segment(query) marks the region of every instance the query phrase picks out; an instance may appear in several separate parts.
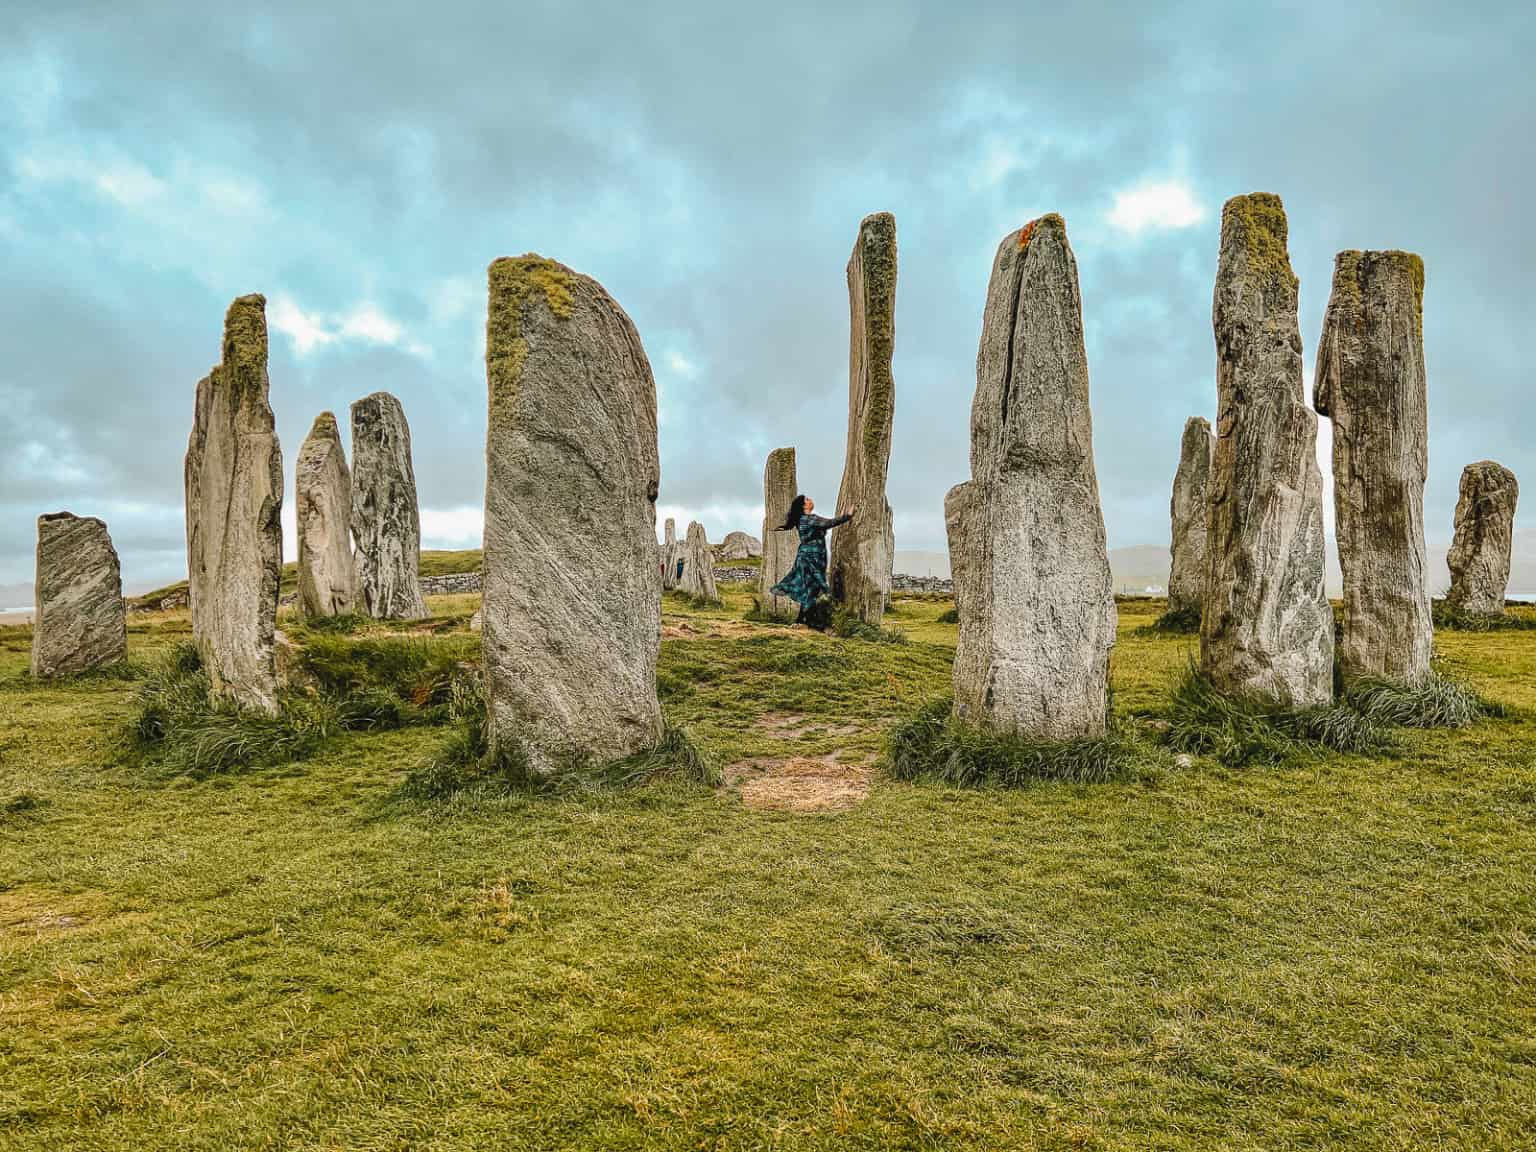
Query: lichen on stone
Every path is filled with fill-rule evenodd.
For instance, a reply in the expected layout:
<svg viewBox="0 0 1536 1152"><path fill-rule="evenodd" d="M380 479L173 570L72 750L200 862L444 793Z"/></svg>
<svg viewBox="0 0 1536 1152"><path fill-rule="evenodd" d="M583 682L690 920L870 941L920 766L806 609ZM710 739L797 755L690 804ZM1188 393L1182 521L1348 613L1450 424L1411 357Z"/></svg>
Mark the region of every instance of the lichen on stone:
<svg viewBox="0 0 1536 1152"><path fill-rule="evenodd" d="M573 274L561 264L532 253L516 257L503 257L493 261L488 270L489 291L486 350L487 370L492 405L509 403L516 397L516 388L527 353L527 345L522 333L523 309L535 292L540 292L553 317L563 320L571 316Z"/></svg>
<svg viewBox="0 0 1536 1152"><path fill-rule="evenodd" d="M1288 253L1288 224L1281 197L1271 193L1251 193L1230 198L1224 206L1222 225L1224 233L1230 227L1234 228L1247 253L1250 270L1268 279L1285 280L1293 289L1300 283L1291 266Z"/></svg>

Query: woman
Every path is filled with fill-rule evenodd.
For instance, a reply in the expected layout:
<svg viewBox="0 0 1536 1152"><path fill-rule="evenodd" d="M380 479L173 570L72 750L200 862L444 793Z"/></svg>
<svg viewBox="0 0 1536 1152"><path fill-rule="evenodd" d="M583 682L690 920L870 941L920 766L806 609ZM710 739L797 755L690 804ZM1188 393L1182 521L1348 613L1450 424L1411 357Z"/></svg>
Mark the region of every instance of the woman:
<svg viewBox="0 0 1536 1152"><path fill-rule="evenodd" d="M786 576L769 591L795 601L801 607L795 623L808 623L807 614L820 598L828 594L826 532L850 521L857 511L853 507L844 516L828 519L812 515L815 505L812 499L802 494L795 496L782 530L798 530L799 543L795 562Z"/></svg>

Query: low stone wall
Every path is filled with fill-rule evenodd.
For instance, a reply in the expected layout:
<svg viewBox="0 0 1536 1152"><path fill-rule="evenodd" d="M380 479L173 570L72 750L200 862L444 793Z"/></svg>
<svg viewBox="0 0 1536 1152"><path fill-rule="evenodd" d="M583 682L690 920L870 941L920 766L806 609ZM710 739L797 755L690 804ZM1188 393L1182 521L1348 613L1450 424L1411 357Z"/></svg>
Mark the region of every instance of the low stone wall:
<svg viewBox="0 0 1536 1152"><path fill-rule="evenodd" d="M421 577L419 582L422 595L442 595L476 593L480 591L481 577L478 571L433 576Z"/></svg>

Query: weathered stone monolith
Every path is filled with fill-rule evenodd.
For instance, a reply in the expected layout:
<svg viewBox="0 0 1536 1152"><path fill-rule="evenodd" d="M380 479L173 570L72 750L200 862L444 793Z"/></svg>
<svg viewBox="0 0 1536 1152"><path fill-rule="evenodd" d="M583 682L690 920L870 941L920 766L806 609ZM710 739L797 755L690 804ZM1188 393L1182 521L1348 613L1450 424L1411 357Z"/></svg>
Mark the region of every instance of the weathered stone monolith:
<svg viewBox="0 0 1536 1152"><path fill-rule="evenodd" d="M428 615L419 585L420 519L412 459L410 430L400 402L388 392L377 392L351 404L352 476L351 529L355 544L356 602L364 613L378 619L417 619Z"/></svg>
<svg viewBox="0 0 1536 1152"><path fill-rule="evenodd" d="M762 545L759 539L741 531L732 531L725 536L719 548L719 559L723 561L737 561L760 557L762 553Z"/></svg>
<svg viewBox="0 0 1536 1152"><path fill-rule="evenodd" d="M704 527L694 520L689 524L682 552L684 564L678 587L681 592L695 599L718 603L720 599L714 578L713 569L714 558Z"/></svg>
<svg viewBox="0 0 1536 1152"><path fill-rule="evenodd" d="M795 450L792 446L773 450L767 457L764 475L764 515L762 531L763 551L760 572L759 594L762 610L771 617L793 619L799 606L785 597L773 594L770 589L785 577L793 566L798 548L798 531L783 528L790 506L798 492Z"/></svg>
<svg viewBox="0 0 1536 1152"><path fill-rule="evenodd" d="M1258 193L1231 198L1223 208L1219 261L1213 301L1213 324L1217 354L1218 419L1209 490L1208 565L1201 629L1201 667L1219 691L1299 707L1327 702L1332 696L1333 618L1324 590L1324 533L1321 474L1316 461L1317 417L1306 404L1302 376L1302 348L1297 317L1297 282L1288 258L1286 217L1279 196Z"/></svg>
<svg viewBox="0 0 1536 1152"><path fill-rule="evenodd" d="M283 497L282 458L268 396L268 344L263 295L237 297L226 313L221 362L197 386L194 422L184 466L190 604L193 634L213 692L247 707L275 713L277 707L273 641L282 559L281 509Z"/></svg>
<svg viewBox="0 0 1536 1152"><path fill-rule="evenodd" d="M984 313L971 422L972 482L951 491L945 507L954 556L960 625L954 676L956 714L972 722L1048 740L1100 736L1106 725L1109 651L1114 642L1116 617L1093 454L1089 386L1076 265L1062 218L1053 213L1004 238L996 254Z"/></svg>
<svg viewBox="0 0 1536 1152"><path fill-rule="evenodd" d="M656 569L655 506L660 480L655 384L640 338L628 316L599 283L551 260L531 254L490 264L487 357L489 400L482 635L489 690L489 737L496 752L524 751L534 772L547 775L578 761L605 762L656 746L663 732L655 673L660 641L660 598Z"/></svg>
<svg viewBox="0 0 1536 1152"><path fill-rule="evenodd" d="M126 619L122 592L119 560L103 520L59 512L38 517L37 526L35 608L31 655L31 675L40 679L68 676L122 660L126 654Z"/></svg>
<svg viewBox="0 0 1536 1152"><path fill-rule="evenodd" d="M334 413L327 411L318 415L297 457L295 490L298 546L298 603L301 614L315 618L349 614L354 611L355 574L349 527L352 507L351 478Z"/></svg>
<svg viewBox="0 0 1536 1152"><path fill-rule="evenodd" d="M838 516L857 508L854 521L829 536L829 580L833 597L864 622L879 625L888 599L893 549L886 485L895 398L892 364L897 273L896 219L889 213L878 213L863 219L847 268L850 314L849 417L844 471L837 502Z"/></svg>
<svg viewBox="0 0 1536 1152"><path fill-rule="evenodd" d="M1423 262L1417 255L1398 251L1338 252L1316 361L1314 408L1332 421L1332 465L1339 560L1342 571L1344 616L1337 658L1344 675L1382 677L1407 684L1420 684L1431 676L1433 626L1426 582L1422 500L1427 474L1427 391L1422 332Z"/></svg>
<svg viewBox="0 0 1536 1152"><path fill-rule="evenodd" d="M1189 417L1181 438L1180 455L1170 503L1172 540L1170 552L1171 563L1168 590L1168 613L1170 617L1190 615L1197 619L1201 610L1207 562L1207 504L1213 440L1209 422L1202 417Z"/></svg>
<svg viewBox="0 0 1536 1152"><path fill-rule="evenodd" d="M1467 465L1462 474L1454 523L1454 539L1447 557L1452 582L1445 602L1454 612L1470 615L1499 615L1503 613L1511 563L1514 518L1518 497L1518 486L1514 472L1490 460Z"/></svg>

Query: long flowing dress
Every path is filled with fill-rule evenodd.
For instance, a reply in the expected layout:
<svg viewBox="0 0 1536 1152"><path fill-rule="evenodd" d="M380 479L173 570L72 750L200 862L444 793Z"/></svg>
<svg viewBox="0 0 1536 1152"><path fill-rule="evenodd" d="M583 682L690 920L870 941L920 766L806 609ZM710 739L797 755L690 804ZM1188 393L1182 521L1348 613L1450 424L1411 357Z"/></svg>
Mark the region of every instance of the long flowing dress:
<svg viewBox="0 0 1536 1152"><path fill-rule="evenodd" d="M795 601L804 609L809 609L823 596L828 595L826 533L831 529L848 522L852 516L846 515L831 519L805 514L798 524L799 543L794 565L781 581L769 591Z"/></svg>

